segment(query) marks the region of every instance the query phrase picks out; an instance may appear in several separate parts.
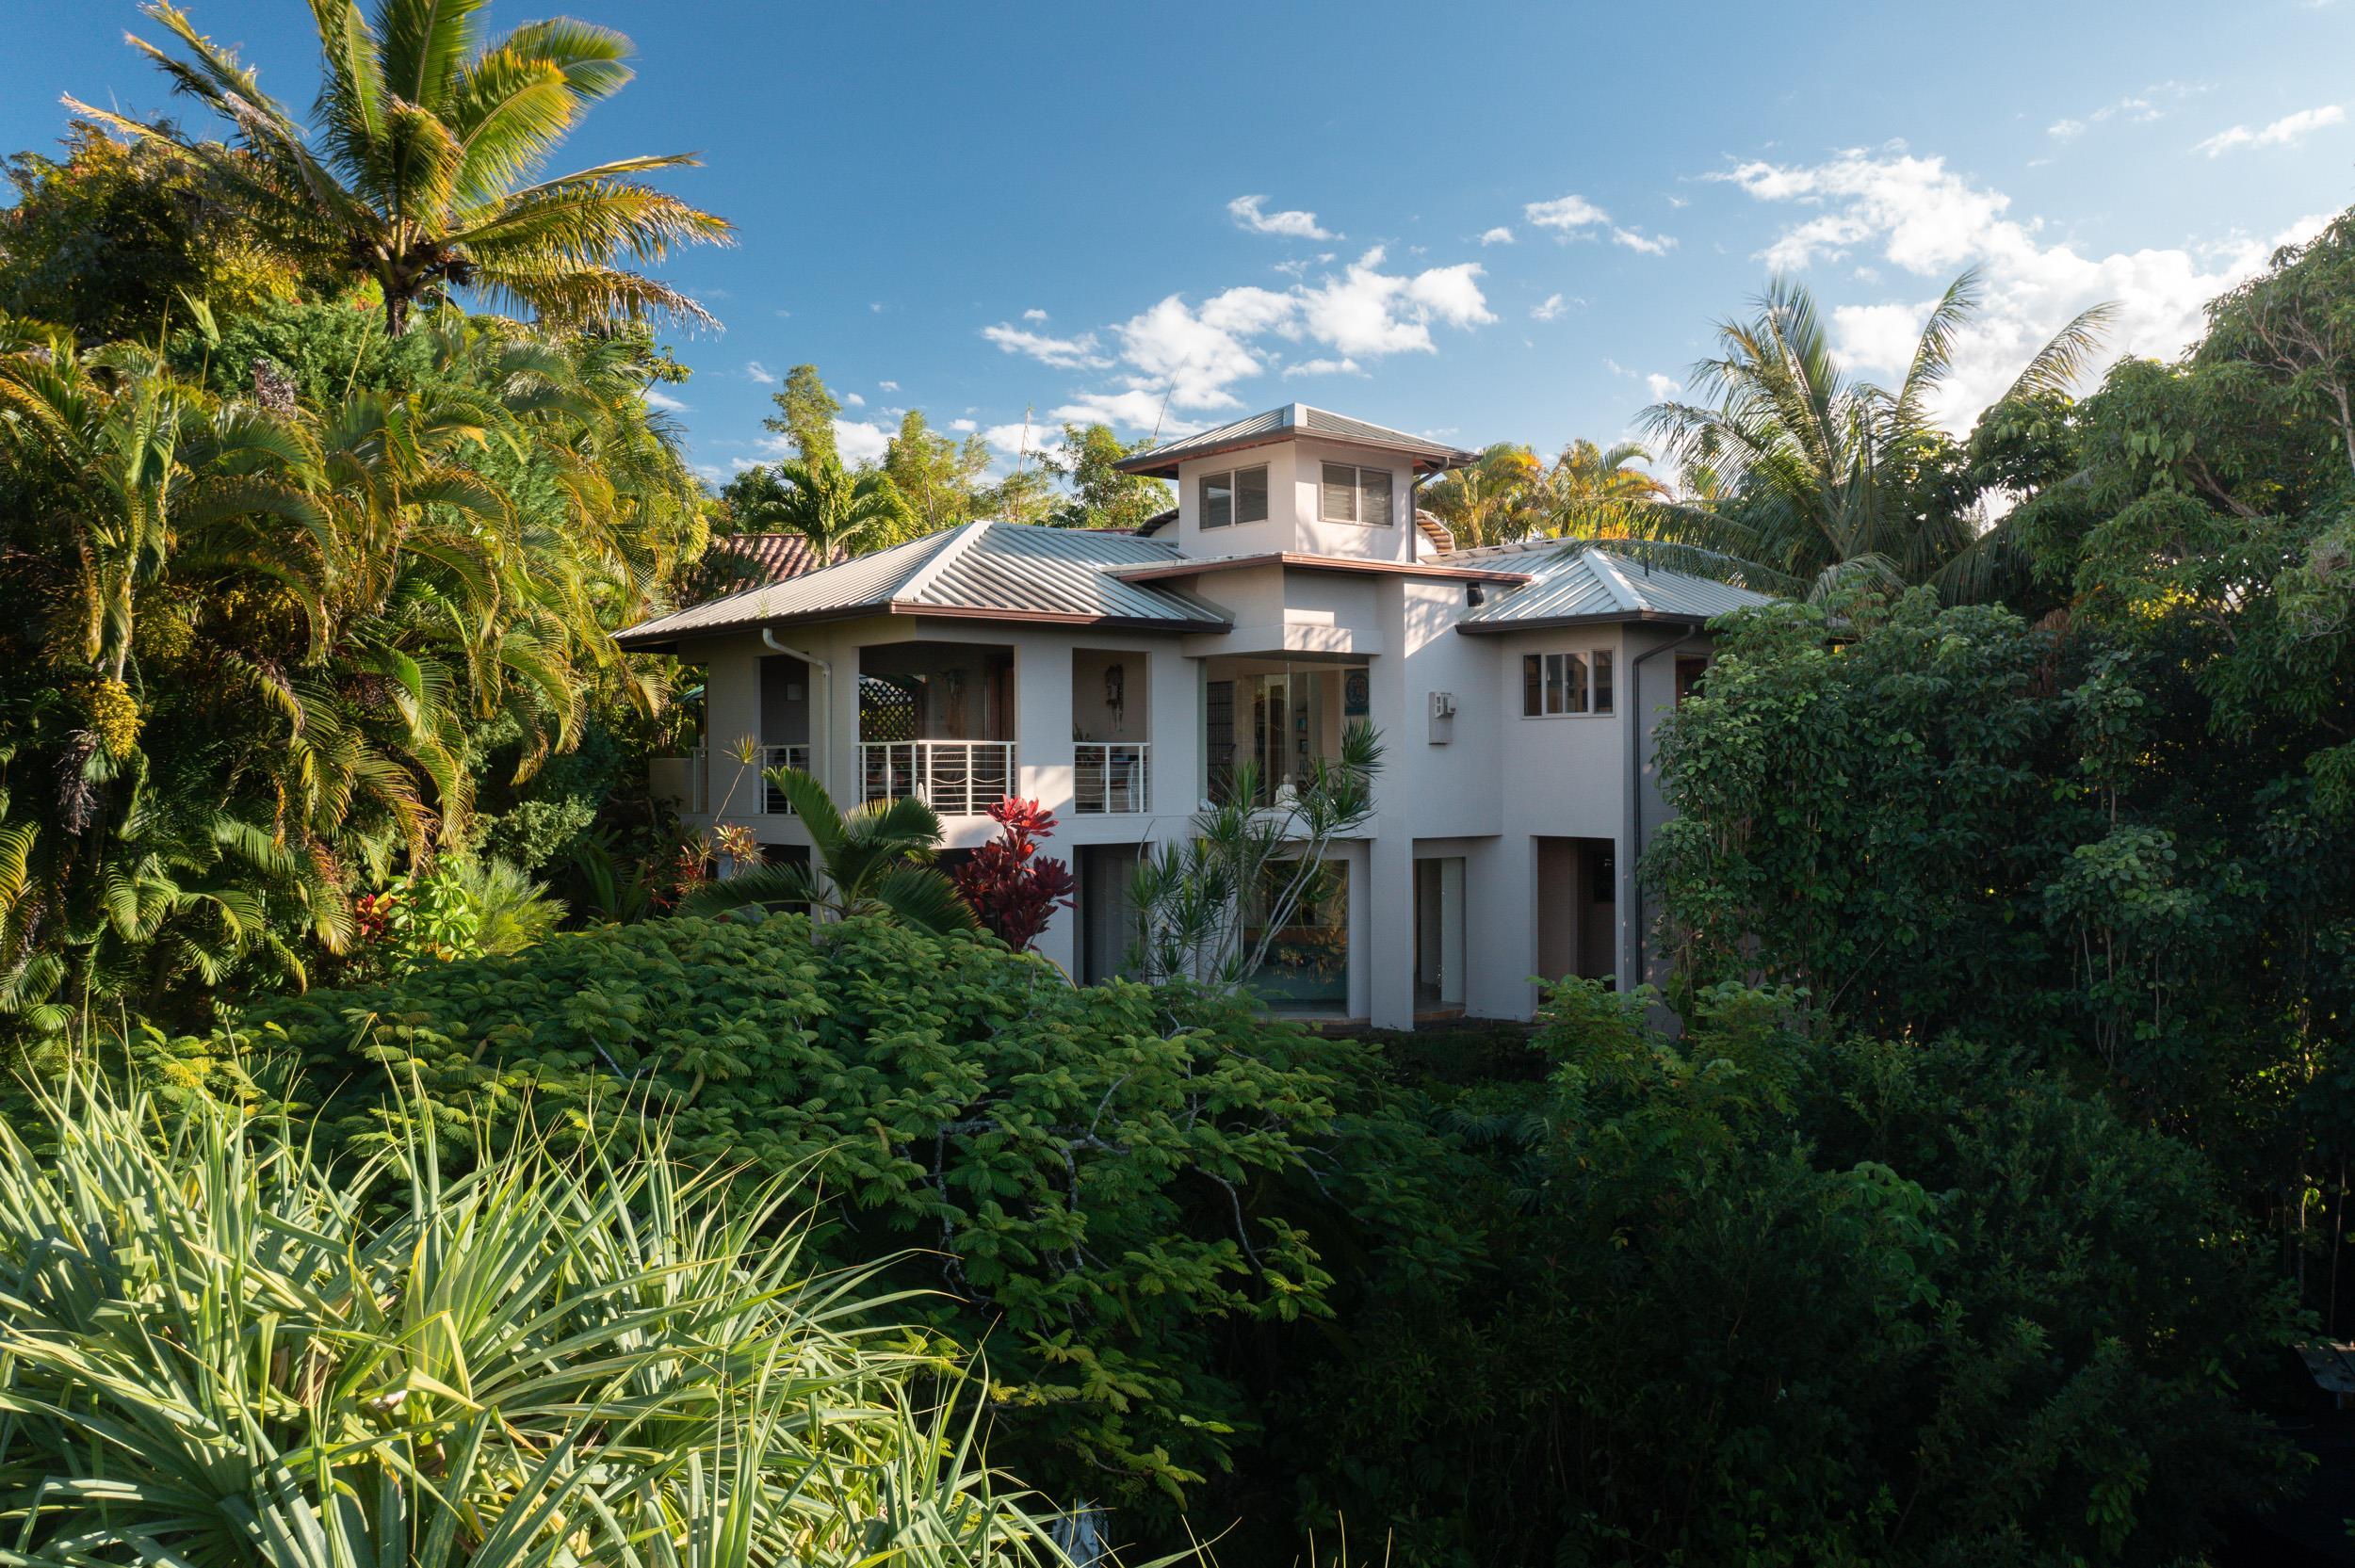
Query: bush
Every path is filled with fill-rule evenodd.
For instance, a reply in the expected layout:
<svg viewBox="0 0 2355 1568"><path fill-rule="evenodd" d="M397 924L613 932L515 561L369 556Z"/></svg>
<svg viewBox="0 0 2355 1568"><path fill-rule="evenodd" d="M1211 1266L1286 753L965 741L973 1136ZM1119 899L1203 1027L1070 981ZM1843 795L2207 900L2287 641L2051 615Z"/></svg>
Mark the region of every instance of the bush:
<svg viewBox="0 0 2355 1568"><path fill-rule="evenodd" d="M2285 1452L2237 1397L2234 1383L2295 1331L2284 1297L2241 1241L2200 1156L2005 1055L1958 1044L1817 1043L1792 1029L1793 995L1729 987L1703 992L1681 1042L1649 1028L1642 1003L1573 981L1551 995L1537 1041L1555 1064L1548 1086L1474 1085L1453 1093L1441 1116L1486 1161L1486 1179L1458 1183L1450 1225L1486 1237L1489 1268L1470 1289L1388 1291L1362 1305L1326 1359L1297 1376L1277 1437L1306 1455L1300 1499L1313 1519L1383 1522L1404 1562L2057 1564L2178 1561L2199 1552L2217 1511L2270 1496L2285 1479Z"/></svg>
<svg viewBox="0 0 2355 1568"><path fill-rule="evenodd" d="M1456 1243L1428 1224L1434 1139L1387 1107L1371 1051L1257 1017L1241 1002L1121 984L1077 990L1050 964L981 935L935 936L864 916L820 926L781 913L762 920L678 918L559 936L513 959L437 965L383 984L274 1004L258 1017L329 1082L415 1081L447 1149L512 1140L525 1123L557 1138L624 1085L669 1107L682 1155L808 1182L825 1196L813 1245L836 1263L891 1259L901 1280L947 1289L931 1319L987 1348L1015 1459L1106 1500L1134 1502L1156 1487L1169 1498L1231 1462L1256 1414L1223 1361L1225 1331L1330 1314L1322 1236L1346 1237L1356 1257L1412 1252L1425 1269L1450 1269ZM347 1091L323 1109L327 1136L370 1150L400 1141L420 1107Z"/></svg>
<svg viewBox="0 0 2355 1568"><path fill-rule="evenodd" d="M454 1178L441 1174L431 1116L358 1166L331 1171L291 1123L192 1097L170 1115L78 1070L39 1103L29 1136L0 1123L0 1516L13 1562L455 1564L794 1562L1062 1563L1021 1493L1002 1489L971 1448L972 1415L925 1408L915 1391L957 1366L923 1335L872 1320L890 1300L863 1276L813 1277L776 1223L778 1183L731 1196L724 1172L676 1164L664 1129L633 1117L583 1117L569 1155L529 1139Z"/></svg>

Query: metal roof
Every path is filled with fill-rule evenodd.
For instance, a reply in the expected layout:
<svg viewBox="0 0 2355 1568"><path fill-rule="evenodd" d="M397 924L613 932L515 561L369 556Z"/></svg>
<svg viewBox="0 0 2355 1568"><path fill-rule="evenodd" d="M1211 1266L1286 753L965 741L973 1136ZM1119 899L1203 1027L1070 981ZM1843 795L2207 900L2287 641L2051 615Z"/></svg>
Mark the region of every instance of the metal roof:
<svg viewBox="0 0 2355 1568"><path fill-rule="evenodd" d="M645 648L778 622L836 619L863 614L962 615L998 619L1113 623L1179 630L1226 625L1224 614L1181 591L1124 581L1112 569L1165 563L1178 558L1174 545L1138 536L1003 522L975 522L790 578L678 610L618 634L624 647Z"/></svg>
<svg viewBox="0 0 2355 1568"><path fill-rule="evenodd" d="M1705 577L1652 566L1608 550L1552 540L1454 553L1444 560L1494 568L1519 557L1522 569L1534 573L1535 580L1496 595L1458 622L1458 629L1467 633L1499 632L1541 625L1641 620L1702 621L1773 602L1771 596Z"/></svg>
<svg viewBox="0 0 2355 1568"><path fill-rule="evenodd" d="M1129 474L1174 478L1179 461L1238 448L1307 436L1410 455L1420 468L1437 471L1469 463L1478 455L1424 438L1295 402L1120 459L1113 466Z"/></svg>

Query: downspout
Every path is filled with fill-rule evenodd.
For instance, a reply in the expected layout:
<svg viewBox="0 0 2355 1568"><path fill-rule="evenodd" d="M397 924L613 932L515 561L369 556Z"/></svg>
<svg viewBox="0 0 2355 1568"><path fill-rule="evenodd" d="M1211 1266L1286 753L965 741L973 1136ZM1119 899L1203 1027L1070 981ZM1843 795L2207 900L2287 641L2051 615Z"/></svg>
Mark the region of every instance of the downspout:
<svg viewBox="0 0 2355 1568"><path fill-rule="evenodd" d="M1624 839L1629 850L1617 871L1617 907L1626 930L1617 954L1622 968L1630 972L1620 975L1618 988L1624 994L1642 982L1644 966L1644 929L1637 868L1643 851L1641 797L1647 712L1641 698L1643 666L1654 657L1684 648L1703 630L1702 622L1687 623L1679 636L1636 656L1629 665L1628 689L1630 736L1624 809Z"/></svg>
<svg viewBox="0 0 2355 1568"><path fill-rule="evenodd" d="M831 735L830 728L833 683L833 668L831 662L805 651L790 647L778 640L772 629L764 625L760 634L763 643L777 653L796 658L818 671L824 679L825 703L811 729L816 739L814 750L814 774L831 789L828 771L831 761Z"/></svg>

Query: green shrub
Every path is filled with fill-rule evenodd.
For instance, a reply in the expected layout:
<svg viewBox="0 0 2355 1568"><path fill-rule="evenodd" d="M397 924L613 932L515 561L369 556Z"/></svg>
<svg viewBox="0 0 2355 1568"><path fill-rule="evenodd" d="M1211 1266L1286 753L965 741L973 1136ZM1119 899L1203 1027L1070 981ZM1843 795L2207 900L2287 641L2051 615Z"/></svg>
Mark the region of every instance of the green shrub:
<svg viewBox="0 0 2355 1568"><path fill-rule="evenodd" d="M898 1305L864 1276L813 1276L776 1222L779 1183L732 1194L725 1172L677 1164L664 1128L629 1114L583 1120L569 1155L530 1140L452 1178L440 1172L431 1117L365 1162L328 1168L297 1125L194 1096L171 1114L76 1070L21 1131L0 1122L0 1534L8 1562L220 1565L675 1565L757 1562L1062 1563L1020 1493L1002 1488L972 1447L976 1412L928 1408L918 1392L956 1366L922 1334L875 1321Z"/></svg>
<svg viewBox="0 0 2355 1568"><path fill-rule="evenodd" d="M1792 1028L1792 995L1726 987L1702 993L1683 1040L1648 1027L1643 1003L1574 981L1552 994L1537 1041L1555 1063L1550 1085L1472 1085L1452 1094L1441 1115L1486 1171L1454 1187L1450 1223L1487 1237L1487 1268L1470 1288L1383 1292L1352 1314L1332 1351L1282 1393L1276 1442L1301 1457L1294 1505L1327 1526L1381 1520L1400 1562L2054 1564L2188 1561L2223 1509L2273 1495L2286 1476L2285 1452L2238 1396L2235 1379L2276 1355L2297 1325L2196 1153L2005 1055L1953 1043L1815 1043Z"/></svg>
<svg viewBox="0 0 2355 1568"><path fill-rule="evenodd" d="M1417 1267L1446 1272L1456 1243L1428 1224L1434 1139L1384 1106L1372 1052L1257 1017L1235 1000L1116 985L1077 990L1050 964L982 936L935 936L867 917L819 926L783 913L761 920L678 918L558 936L513 959L439 964L387 983L275 1004L258 1018L310 1065L315 1083L416 1081L450 1149L531 1123L555 1136L625 1084L670 1110L682 1154L804 1181L823 1197L815 1246L835 1262L872 1262L928 1248L895 1266L899 1279L946 1291L933 1319L987 1349L1011 1453L1033 1474L1118 1503L1183 1489L1229 1463L1257 1414L1223 1358L1234 1332L1329 1315L1325 1237L1346 1238L1354 1260L1411 1251ZM401 1137L413 1108L356 1089L338 1093L323 1110L326 1136L368 1149Z"/></svg>

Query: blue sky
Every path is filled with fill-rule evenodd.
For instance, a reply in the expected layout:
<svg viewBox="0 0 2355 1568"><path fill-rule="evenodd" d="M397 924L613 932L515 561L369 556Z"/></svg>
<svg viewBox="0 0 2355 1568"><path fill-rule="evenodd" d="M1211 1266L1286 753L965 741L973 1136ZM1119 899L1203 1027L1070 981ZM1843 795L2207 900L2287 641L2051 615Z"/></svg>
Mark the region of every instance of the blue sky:
<svg viewBox="0 0 2355 1568"><path fill-rule="evenodd" d="M1951 408L1965 419L2054 329L2097 299L2122 303L2115 348L2168 355L2196 331L2201 302L2355 200L2355 3L1541 6L753 4L753 0L496 0L494 26L560 10L625 30L639 45L639 81L591 115L564 161L699 149L707 164L668 183L738 225L737 247L681 254L662 270L718 314L726 331L676 340L695 378L675 392L697 464L714 477L763 456L771 376L813 361L846 401L845 450L870 451L906 406L1010 449L1024 421L1103 414L1127 435L1194 428L1295 398L1463 443L1616 438L1778 267L1814 286L1857 364L1885 364L1947 280L1968 264L1987 270L1989 312L1964 348ZM12 50L0 138L10 149L54 142L64 91L136 113L168 107L159 78L121 40L144 23L126 0L0 0ZM307 106L315 82L300 0L186 0L200 28L241 48L281 99Z"/></svg>

